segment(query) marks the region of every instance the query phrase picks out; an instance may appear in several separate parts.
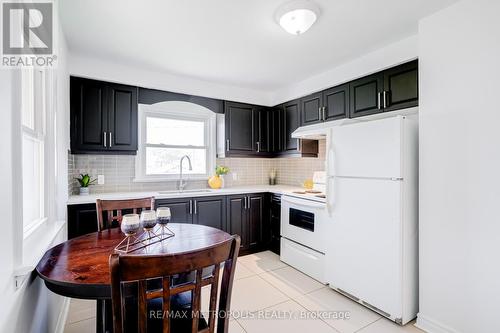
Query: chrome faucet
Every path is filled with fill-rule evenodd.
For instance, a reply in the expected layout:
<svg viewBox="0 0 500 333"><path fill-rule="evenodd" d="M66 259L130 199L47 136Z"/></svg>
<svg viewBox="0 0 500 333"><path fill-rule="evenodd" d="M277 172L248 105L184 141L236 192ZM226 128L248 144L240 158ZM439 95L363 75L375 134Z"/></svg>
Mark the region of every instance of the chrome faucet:
<svg viewBox="0 0 500 333"><path fill-rule="evenodd" d="M181 157L180 162L180 171L178 189L179 191L183 191L185 187L187 184L187 182L183 180L183 161L186 157L187 158L189 165L189 170L192 170L192 166L190 158L188 155L185 155Z"/></svg>

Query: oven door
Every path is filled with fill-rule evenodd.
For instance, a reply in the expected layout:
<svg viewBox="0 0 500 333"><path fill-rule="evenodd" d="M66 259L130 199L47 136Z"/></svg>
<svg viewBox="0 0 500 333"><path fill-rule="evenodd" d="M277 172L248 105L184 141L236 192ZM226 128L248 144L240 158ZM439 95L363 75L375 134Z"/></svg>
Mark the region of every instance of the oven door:
<svg viewBox="0 0 500 333"><path fill-rule="evenodd" d="M310 248L323 253L325 252L325 246L324 241L325 233L326 205L323 203L282 195L281 220L281 236Z"/></svg>

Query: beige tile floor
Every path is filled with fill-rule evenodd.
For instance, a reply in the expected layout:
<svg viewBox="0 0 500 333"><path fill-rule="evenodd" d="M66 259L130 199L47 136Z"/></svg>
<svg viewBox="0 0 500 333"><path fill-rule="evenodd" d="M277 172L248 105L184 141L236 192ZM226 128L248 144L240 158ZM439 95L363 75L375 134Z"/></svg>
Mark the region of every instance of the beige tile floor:
<svg viewBox="0 0 500 333"><path fill-rule="evenodd" d="M422 332L411 323L403 327L397 325L366 308L354 302L280 261L278 256L271 252L267 251L238 258L232 297L232 311L243 311L230 321L230 333L237 333L296 332L335 333L349 333L353 332L368 333L417 333ZM95 301L88 301L72 299L65 329L65 333L86 333L95 331ZM318 318L317 314L331 314L335 312L340 313L349 313L349 319L341 318ZM202 296L202 301L207 298L208 293L204 292Z"/></svg>

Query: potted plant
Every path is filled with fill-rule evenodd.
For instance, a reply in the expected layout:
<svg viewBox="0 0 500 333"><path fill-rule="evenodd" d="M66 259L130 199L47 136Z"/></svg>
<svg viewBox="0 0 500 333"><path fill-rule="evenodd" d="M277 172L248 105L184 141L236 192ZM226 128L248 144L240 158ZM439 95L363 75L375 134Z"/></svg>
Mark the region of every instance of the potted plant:
<svg viewBox="0 0 500 333"><path fill-rule="evenodd" d="M75 179L79 182L80 186L80 190L79 194L82 195L88 195L89 193L89 185L90 185L95 182L95 179L91 179L91 177L87 174L80 174L80 177Z"/></svg>
<svg viewBox="0 0 500 333"><path fill-rule="evenodd" d="M208 183L211 188L215 189L224 188L224 177L222 177L230 171L228 167L217 165L215 169L215 175L209 178Z"/></svg>

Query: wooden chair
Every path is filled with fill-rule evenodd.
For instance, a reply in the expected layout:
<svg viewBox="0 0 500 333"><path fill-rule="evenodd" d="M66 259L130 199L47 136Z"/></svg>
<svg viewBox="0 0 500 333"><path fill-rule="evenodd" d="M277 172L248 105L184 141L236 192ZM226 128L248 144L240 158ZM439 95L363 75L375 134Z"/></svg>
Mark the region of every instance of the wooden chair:
<svg viewBox="0 0 500 333"><path fill-rule="evenodd" d="M217 314L217 333L228 333L230 302L236 262L240 245L240 238L236 234L231 239L211 247L178 255L125 255L111 254L110 261L111 287L114 329L114 333L123 333L126 328L133 332L145 333L149 330L155 332L172 333L192 332L213 333ZM189 316L184 317L184 325L177 325L175 312L172 318L167 315L178 309L173 304L177 296L190 294ZM128 283L137 283L136 295L137 313L130 315L126 308L127 303L125 299ZM201 288L210 285L208 324L204 319L200 311L201 303ZM164 315L160 318L151 318L151 300L161 300L161 306L157 306L157 311ZM183 274L195 272L193 279L175 284L175 277ZM222 280L218 302L218 309L216 309L219 283L219 275L221 264L223 264ZM138 318L138 322L131 326L126 316ZM159 287L151 288L150 281L161 280ZM208 276L203 273L209 267L211 272Z"/></svg>
<svg viewBox="0 0 500 333"><path fill-rule="evenodd" d="M103 200L97 199L96 202L97 217L98 223L98 231L100 231L113 227L113 222L117 222L118 225L120 225L122 218L122 210L130 210L134 213L139 213L143 209L154 209L155 205L155 201L154 197L150 197L146 198L125 200ZM107 212L106 219L104 219L103 212ZM116 215L113 214L116 210Z"/></svg>

